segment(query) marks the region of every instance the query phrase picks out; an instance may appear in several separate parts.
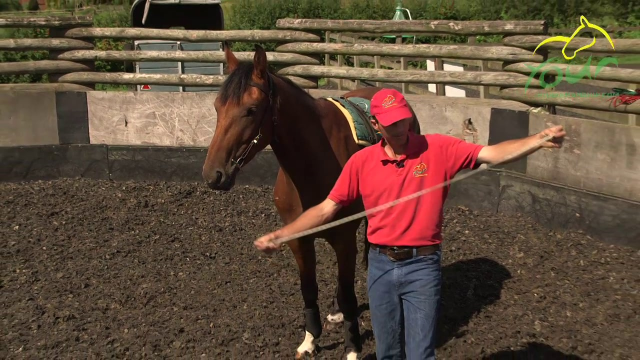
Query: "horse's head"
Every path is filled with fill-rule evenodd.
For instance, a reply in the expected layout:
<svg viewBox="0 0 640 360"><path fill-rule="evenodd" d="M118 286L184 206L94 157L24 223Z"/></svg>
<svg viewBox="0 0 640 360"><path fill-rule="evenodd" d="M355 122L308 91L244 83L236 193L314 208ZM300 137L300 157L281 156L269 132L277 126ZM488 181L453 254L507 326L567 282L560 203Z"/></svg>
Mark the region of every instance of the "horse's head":
<svg viewBox="0 0 640 360"><path fill-rule="evenodd" d="M225 43L225 55L229 74L221 88L214 104L217 114L217 123L213 137L209 146L207 155L203 168L203 177L211 189L220 190L229 190L234 186L236 176L241 167L250 161L255 155L270 143L274 128L277 111L276 107L275 90L272 77L268 72L268 67L266 54L263 48L256 46L253 63L240 63Z"/></svg>

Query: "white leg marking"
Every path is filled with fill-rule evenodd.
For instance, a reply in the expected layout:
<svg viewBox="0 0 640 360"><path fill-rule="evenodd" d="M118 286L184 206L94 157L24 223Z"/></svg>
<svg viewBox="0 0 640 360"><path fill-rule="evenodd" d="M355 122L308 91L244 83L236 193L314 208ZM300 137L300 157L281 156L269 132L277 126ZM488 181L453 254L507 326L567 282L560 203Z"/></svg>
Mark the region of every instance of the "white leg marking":
<svg viewBox="0 0 640 360"><path fill-rule="evenodd" d="M357 357L358 353L352 351L348 353L346 359L349 360L357 360Z"/></svg>
<svg viewBox="0 0 640 360"><path fill-rule="evenodd" d="M315 340L312 334L311 334L307 331L306 330L306 335L304 340L302 344L298 347L296 357L297 358L303 357L305 353L313 354L315 351Z"/></svg>
<svg viewBox="0 0 640 360"><path fill-rule="evenodd" d="M330 314L327 316L327 320L330 322L335 323L340 323L344 321L344 315L340 312L339 312L335 314Z"/></svg>

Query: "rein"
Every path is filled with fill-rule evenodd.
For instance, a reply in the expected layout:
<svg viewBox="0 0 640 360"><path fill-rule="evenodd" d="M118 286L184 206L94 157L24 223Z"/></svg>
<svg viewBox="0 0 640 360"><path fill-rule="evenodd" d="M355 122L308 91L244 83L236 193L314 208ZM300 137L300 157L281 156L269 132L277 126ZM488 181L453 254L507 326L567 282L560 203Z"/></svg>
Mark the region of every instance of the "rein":
<svg viewBox="0 0 640 360"><path fill-rule="evenodd" d="M268 89L265 89L264 86L253 81L248 84L260 90L269 97L269 108L272 112L273 132L272 136L275 141L275 127L277 123L277 112L273 110L273 105L275 89L271 75L267 73L268 81ZM263 116L260 121L258 129L258 133L255 137L249 144L243 153L236 160L232 159L231 162L235 164L239 169L243 166L245 159L248 155L254 145L258 143L259 139L262 137L261 130L263 122L266 117L268 112L266 110Z"/></svg>
<svg viewBox="0 0 640 360"><path fill-rule="evenodd" d="M322 231L358 219L394 206L400 203L405 202L423 195L437 189L451 184L489 169L536 148L545 142L551 140L554 136L548 135L537 142L530 147L513 153L508 155L501 161L492 165L466 173L428 188L378 206L332 222L280 238L271 241L278 246L282 244L298 238Z"/></svg>

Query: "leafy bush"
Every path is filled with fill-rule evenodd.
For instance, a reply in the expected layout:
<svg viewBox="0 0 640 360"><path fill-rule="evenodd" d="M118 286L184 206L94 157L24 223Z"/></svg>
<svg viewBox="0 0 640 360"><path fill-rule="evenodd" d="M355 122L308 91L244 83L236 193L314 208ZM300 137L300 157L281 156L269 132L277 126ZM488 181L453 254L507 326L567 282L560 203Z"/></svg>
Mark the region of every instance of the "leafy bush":
<svg viewBox="0 0 640 360"><path fill-rule="evenodd" d="M119 11L114 10L97 13L94 17L94 27L100 27L104 28L113 27L130 27L130 17L128 11L123 8ZM96 39L94 42L96 50L104 51L113 50L123 50L124 45L128 42L127 40L105 39ZM107 61L95 60L95 70L101 72L124 72L124 63L120 61Z"/></svg>
<svg viewBox="0 0 640 360"><path fill-rule="evenodd" d="M0 51L0 62L22 62L44 60L48 59L48 51L34 51L26 52ZM18 39L23 38L48 38L48 29L6 29L3 35L8 38ZM23 75L0 75L0 83L31 83L48 82L47 74L25 74Z"/></svg>

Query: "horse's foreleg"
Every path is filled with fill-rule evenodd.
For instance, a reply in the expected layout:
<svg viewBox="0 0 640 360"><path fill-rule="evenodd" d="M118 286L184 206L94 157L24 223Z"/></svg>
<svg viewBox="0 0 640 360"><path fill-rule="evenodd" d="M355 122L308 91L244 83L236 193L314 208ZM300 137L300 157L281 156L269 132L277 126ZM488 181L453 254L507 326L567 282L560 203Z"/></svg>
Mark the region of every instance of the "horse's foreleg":
<svg viewBox="0 0 640 360"><path fill-rule="evenodd" d="M357 359L357 354L362 351L362 347L358 319L358 304L354 286L357 250L355 231L345 230L349 235L338 235L328 240L336 253L338 265L338 289L336 298L340 313L333 314L334 320L339 320L343 321L343 327L345 342L345 346L348 360Z"/></svg>
<svg viewBox="0 0 640 360"><path fill-rule="evenodd" d="M316 340L321 336L322 330L319 307L317 303L318 297L318 287L316 277L316 257L314 243L314 239L306 238L301 238L288 243L295 257L299 270L301 289L304 302L305 334L305 339L298 348L296 354L296 359L304 358L306 354L314 355L316 350Z"/></svg>

